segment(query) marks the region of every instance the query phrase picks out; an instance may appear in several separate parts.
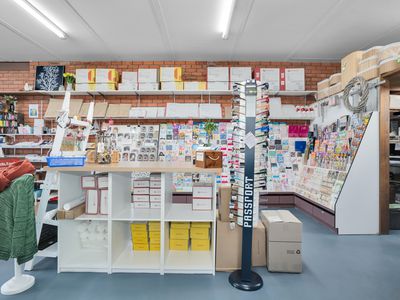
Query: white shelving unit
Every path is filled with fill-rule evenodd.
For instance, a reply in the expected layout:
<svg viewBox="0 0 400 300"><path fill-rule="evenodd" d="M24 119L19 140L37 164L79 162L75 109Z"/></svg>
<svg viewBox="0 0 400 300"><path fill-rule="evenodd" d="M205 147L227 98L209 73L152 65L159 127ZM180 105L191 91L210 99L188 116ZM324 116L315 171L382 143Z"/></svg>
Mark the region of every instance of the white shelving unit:
<svg viewBox="0 0 400 300"><path fill-rule="evenodd" d="M109 168L109 180L108 199L109 215L83 215L73 220L60 220L58 228L59 232L58 239L58 272L91 272L118 273L154 273L215 274L216 187L214 183L213 207L211 211L193 211L190 204L172 204L172 173L180 169L195 173L206 172L215 176L221 172L218 168L214 170L197 168L189 163L174 165L157 162L149 165L147 170L152 173L161 173L161 209L134 209L131 205L131 175L133 171L144 172L143 163L120 163L122 168L114 167ZM211 251L169 251L169 225L170 221L182 221L211 222ZM160 251L132 251L130 223L136 221L160 221L161 235ZM101 169L88 165L81 168L58 169L60 175L59 198L59 207L83 194L81 187L81 176ZM79 223L92 220L108 223L108 238L107 247L96 249L83 248L81 244L78 229Z"/></svg>

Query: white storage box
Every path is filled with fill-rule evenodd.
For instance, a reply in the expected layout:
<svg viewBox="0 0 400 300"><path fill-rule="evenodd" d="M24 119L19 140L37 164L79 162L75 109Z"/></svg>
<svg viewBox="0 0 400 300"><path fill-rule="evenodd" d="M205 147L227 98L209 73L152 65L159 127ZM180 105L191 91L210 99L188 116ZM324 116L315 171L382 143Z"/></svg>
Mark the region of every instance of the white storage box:
<svg viewBox="0 0 400 300"><path fill-rule="evenodd" d="M212 208L212 199L210 198L197 198L193 197L192 202L192 209L195 210L211 210Z"/></svg>
<svg viewBox="0 0 400 300"><path fill-rule="evenodd" d="M140 91L150 91L159 90L159 82L140 82L138 85Z"/></svg>
<svg viewBox="0 0 400 300"><path fill-rule="evenodd" d="M149 199L149 195L132 195L132 202L148 202L150 198Z"/></svg>
<svg viewBox="0 0 400 300"><path fill-rule="evenodd" d="M118 86L118 90L123 91L136 91L138 87L138 84L135 82L125 82L123 83L119 83Z"/></svg>
<svg viewBox="0 0 400 300"><path fill-rule="evenodd" d="M212 81L229 82L229 67L208 67L207 70L207 81L212 82Z"/></svg>
<svg viewBox="0 0 400 300"><path fill-rule="evenodd" d="M133 186L134 188L145 187L145 188L150 187L150 181L148 180L142 179L144 180L134 180L133 182Z"/></svg>
<svg viewBox="0 0 400 300"><path fill-rule="evenodd" d="M211 184L199 183L195 183L197 184L194 184L192 189L193 193L193 198L212 198L213 188Z"/></svg>
<svg viewBox="0 0 400 300"><path fill-rule="evenodd" d="M131 72L123 71L122 74L121 82L124 83L132 83L136 84L138 81L138 73L136 72Z"/></svg>
<svg viewBox="0 0 400 300"><path fill-rule="evenodd" d="M95 69L76 69L75 74L75 81L77 84L88 83L95 83Z"/></svg>
<svg viewBox="0 0 400 300"><path fill-rule="evenodd" d="M86 207L86 214L98 214L99 212L99 200L98 198L99 194L98 190L91 189L93 190L87 190L86 193L85 197Z"/></svg>
<svg viewBox="0 0 400 300"><path fill-rule="evenodd" d="M280 89L280 69L278 68L256 68L254 72L254 76L256 80L262 82L262 83L267 82L269 85L269 90L275 91L279 91Z"/></svg>
<svg viewBox="0 0 400 300"><path fill-rule="evenodd" d="M140 187L136 188L133 188L133 194L136 195L149 195L149 188L142 187L138 188Z"/></svg>
<svg viewBox="0 0 400 300"><path fill-rule="evenodd" d="M252 72L251 67L230 67L230 81L234 83L235 82L240 82L252 79Z"/></svg>
<svg viewBox="0 0 400 300"><path fill-rule="evenodd" d="M180 67L161 67L160 70L160 81L163 82L169 82L182 81L182 68Z"/></svg>
<svg viewBox="0 0 400 300"><path fill-rule="evenodd" d="M286 68L285 71L285 87L286 91L304 91L305 89L305 77L304 68Z"/></svg>
<svg viewBox="0 0 400 300"><path fill-rule="evenodd" d="M216 81L210 82L211 81L207 82L207 89L211 91L225 91L229 90L229 82L225 81L227 82Z"/></svg>
<svg viewBox="0 0 400 300"><path fill-rule="evenodd" d="M105 215L109 214L108 213L108 190L106 189L102 189L104 190L99 190L100 206L100 214Z"/></svg>
<svg viewBox="0 0 400 300"><path fill-rule="evenodd" d="M152 83L159 82L158 71L158 69L139 69L138 72L138 82L141 83ZM139 86L140 88L140 83Z"/></svg>
<svg viewBox="0 0 400 300"><path fill-rule="evenodd" d="M175 82L161 82L161 90L172 91L179 91L183 90L183 82L173 81Z"/></svg>

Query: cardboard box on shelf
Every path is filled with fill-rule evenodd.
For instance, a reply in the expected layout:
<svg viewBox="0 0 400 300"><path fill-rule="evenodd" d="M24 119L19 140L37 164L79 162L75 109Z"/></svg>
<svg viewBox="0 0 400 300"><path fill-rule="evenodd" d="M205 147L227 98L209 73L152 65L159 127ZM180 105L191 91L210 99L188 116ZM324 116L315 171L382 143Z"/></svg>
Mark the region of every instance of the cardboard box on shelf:
<svg viewBox="0 0 400 300"><path fill-rule="evenodd" d="M119 77L118 73L116 69L96 69L96 83L100 83L101 84L106 83L104 84L111 83L116 83L119 81Z"/></svg>
<svg viewBox="0 0 400 300"><path fill-rule="evenodd" d="M372 56L378 56L379 54L379 52L382 47L380 46L376 46L372 47L368 49L363 52L362 57L361 59L363 60L368 58Z"/></svg>
<svg viewBox="0 0 400 300"><path fill-rule="evenodd" d="M150 195L150 202L161 202L161 195Z"/></svg>
<svg viewBox="0 0 400 300"><path fill-rule="evenodd" d="M191 228L209 228L211 227L211 223L209 222L191 222Z"/></svg>
<svg viewBox="0 0 400 300"><path fill-rule="evenodd" d="M161 235L160 230L156 231L151 231L149 227L149 236L151 240L160 239Z"/></svg>
<svg viewBox="0 0 400 300"><path fill-rule="evenodd" d="M161 67L160 70L160 81L163 82L181 82L182 80L182 68L180 67Z"/></svg>
<svg viewBox="0 0 400 300"><path fill-rule="evenodd" d="M145 187L150 187L150 181L147 179L139 179L141 180L136 180L132 181L132 184L134 188Z"/></svg>
<svg viewBox="0 0 400 300"><path fill-rule="evenodd" d="M139 188L134 187L133 190L133 194L136 195L149 195L150 189L146 187L137 187Z"/></svg>
<svg viewBox="0 0 400 300"><path fill-rule="evenodd" d="M170 239L169 242L169 246L170 250L187 251L188 251L189 244L189 240L178 240Z"/></svg>
<svg viewBox="0 0 400 300"><path fill-rule="evenodd" d="M161 181L150 181L150 188L161 188Z"/></svg>
<svg viewBox="0 0 400 300"><path fill-rule="evenodd" d="M96 176L92 175L83 175L85 176L81 176L81 188L84 189L97 189L97 180Z"/></svg>
<svg viewBox="0 0 400 300"><path fill-rule="evenodd" d="M140 83L157 83L159 82L158 69L139 69L138 71L138 75L139 89L140 87Z"/></svg>
<svg viewBox="0 0 400 300"><path fill-rule="evenodd" d="M219 185L218 198L218 209L219 219L224 222L229 222L230 220L229 213L230 215L230 209L229 207L231 199L231 184L221 184Z"/></svg>
<svg viewBox="0 0 400 300"><path fill-rule="evenodd" d="M161 203L159 202L150 202L150 208L155 209L160 209L161 207Z"/></svg>
<svg viewBox="0 0 400 300"><path fill-rule="evenodd" d="M341 73L334 73L336 74L332 74L329 78L329 84L330 86L334 85L338 83L341 83Z"/></svg>
<svg viewBox="0 0 400 300"><path fill-rule="evenodd" d="M221 151L211 150L199 150L201 151L196 151L196 159L195 163L196 167L203 168L222 168L222 157L223 155Z"/></svg>
<svg viewBox="0 0 400 300"><path fill-rule="evenodd" d="M279 91L280 89L280 69L278 68L256 68L254 71L254 78L258 81L263 82L261 83L267 82L269 85L269 90L275 91Z"/></svg>
<svg viewBox="0 0 400 300"><path fill-rule="evenodd" d="M171 226L170 227L174 229L189 229L190 227L190 222L171 222Z"/></svg>
<svg viewBox="0 0 400 300"><path fill-rule="evenodd" d="M242 227L235 224L232 230L231 223L218 220L217 219L216 251L216 271L231 271L240 269L241 265L242 237ZM266 266L266 240L265 227L260 220L253 229L252 258L252 267Z"/></svg>
<svg viewBox="0 0 400 300"><path fill-rule="evenodd" d="M96 87L96 84L94 83L82 83L78 84L79 83L75 84L75 91L84 92L91 91L95 91Z"/></svg>
<svg viewBox="0 0 400 300"><path fill-rule="evenodd" d="M212 208L212 199L210 198L197 198L193 197L192 200L192 210L211 210Z"/></svg>
<svg viewBox="0 0 400 300"><path fill-rule="evenodd" d="M148 221L149 232L158 231L160 231L160 222L158 221L150 221L149 223Z"/></svg>
<svg viewBox="0 0 400 300"><path fill-rule="evenodd" d="M88 189L90 190L86 190L86 195L85 193L86 199L85 197L86 205L86 214L98 214L99 212L99 199L98 190L92 190Z"/></svg>
<svg viewBox="0 0 400 300"><path fill-rule="evenodd" d="M146 209L150 208L150 202L134 202L133 205L134 208L141 209Z"/></svg>
<svg viewBox="0 0 400 300"><path fill-rule="evenodd" d="M138 87L139 90L142 91L150 91L159 90L159 82L139 82Z"/></svg>
<svg viewBox="0 0 400 300"><path fill-rule="evenodd" d="M131 84L129 83L136 84L138 81L138 73L136 72L132 72L124 71L122 72L121 83L126 83Z"/></svg>
<svg viewBox="0 0 400 300"><path fill-rule="evenodd" d="M95 69L76 69L75 74L76 78L75 79L76 84L93 83L95 83Z"/></svg>
<svg viewBox="0 0 400 300"><path fill-rule="evenodd" d="M227 81L221 82L223 81L208 81L207 84L207 90L214 91L225 91L229 90L229 82Z"/></svg>
<svg viewBox="0 0 400 300"><path fill-rule="evenodd" d="M330 78L328 78L318 82L317 84L317 88L318 92L323 90L329 88L330 84Z"/></svg>
<svg viewBox="0 0 400 300"><path fill-rule="evenodd" d="M118 86L118 90L123 91L136 91L138 88L138 84L136 83L130 82L127 82L123 83L119 83Z"/></svg>
<svg viewBox="0 0 400 300"><path fill-rule="evenodd" d="M176 240L183 239L181 240L189 239L189 229L183 229L171 228L170 231L170 239L178 239Z"/></svg>
<svg viewBox="0 0 400 300"><path fill-rule="evenodd" d="M199 91L206 90L207 88L207 82L203 82L193 81L194 82L189 81L185 81L184 84L184 90L187 91Z"/></svg>
<svg viewBox="0 0 400 300"><path fill-rule="evenodd" d="M194 183L193 185L192 194L193 192L193 197L200 198L212 198L213 188L212 184L204 183Z"/></svg>
<svg viewBox="0 0 400 300"><path fill-rule="evenodd" d="M145 222L134 222L136 223L132 223L130 224L131 230L132 231L147 231L147 223Z"/></svg>
<svg viewBox="0 0 400 300"><path fill-rule="evenodd" d="M208 67L207 70L207 81L210 82L229 82L229 67Z"/></svg>
<svg viewBox="0 0 400 300"><path fill-rule="evenodd" d="M190 232L190 237L191 239L204 240L208 240L210 239L209 228L201 228L191 227Z"/></svg>
<svg viewBox="0 0 400 300"><path fill-rule="evenodd" d="M99 213L103 215L107 215L108 213L108 190L106 189L103 189L99 190L99 198L100 204Z"/></svg>
<svg viewBox="0 0 400 300"><path fill-rule="evenodd" d="M151 196L147 195L137 195L133 194L132 197L132 201L135 202L149 202L149 197Z"/></svg>
<svg viewBox="0 0 400 300"><path fill-rule="evenodd" d="M160 243L154 243L156 244L150 243L150 251L160 251Z"/></svg>
<svg viewBox="0 0 400 300"><path fill-rule="evenodd" d="M191 239L191 250L194 251L209 251L210 249L210 240L208 239Z"/></svg>
<svg viewBox="0 0 400 300"><path fill-rule="evenodd" d="M116 89L116 84L114 83L96 83L96 86L95 91L115 91Z"/></svg>
<svg viewBox="0 0 400 300"><path fill-rule="evenodd" d="M304 68L286 68L285 71L285 90L288 91L304 91L305 89L305 72Z"/></svg>
<svg viewBox="0 0 400 300"><path fill-rule="evenodd" d="M173 82L169 81L171 82L161 82L161 90L170 91L182 91L183 89L183 82L179 82L177 81Z"/></svg>
<svg viewBox="0 0 400 300"><path fill-rule="evenodd" d="M84 203L82 204L77 206L69 210L58 210L57 213L57 218L58 220L65 219L74 219L85 213L85 205Z"/></svg>
<svg viewBox="0 0 400 300"><path fill-rule="evenodd" d="M138 236L133 238L133 243L136 244L143 244L148 243L148 238L143 236Z"/></svg>
<svg viewBox="0 0 400 300"><path fill-rule="evenodd" d="M252 79L252 71L251 67L230 67L230 81L233 82L240 82Z"/></svg>
<svg viewBox="0 0 400 300"><path fill-rule="evenodd" d="M150 195L154 195L159 196L161 195L161 188L150 188Z"/></svg>
<svg viewBox="0 0 400 300"><path fill-rule="evenodd" d="M133 250L136 251L149 251L149 246L148 242L147 244L142 244L134 243L133 246Z"/></svg>
<svg viewBox="0 0 400 300"><path fill-rule="evenodd" d="M342 75L341 77L342 87L345 88L345 87L350 80L357 76L358 68L359 61L360 61L362 57L363 51L355 51L342 58L341 63L341 71Z"/></svg>
<svg viewBox="0 0 400 300"><path fill-rule="evenodd" d="M267 266L269 272L274 272L302 273L302 267L301 242L269 242L267 246Z"/></svg>

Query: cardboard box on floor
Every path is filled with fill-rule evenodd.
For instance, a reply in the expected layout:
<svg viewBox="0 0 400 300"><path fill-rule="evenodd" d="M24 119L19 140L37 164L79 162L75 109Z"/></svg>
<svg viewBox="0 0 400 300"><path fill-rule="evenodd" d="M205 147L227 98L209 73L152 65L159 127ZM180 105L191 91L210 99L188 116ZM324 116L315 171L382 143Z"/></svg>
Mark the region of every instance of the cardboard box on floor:
<svg viewBox="0 0 400 300"><path fill-rule="evenodd" d="M229 222L230 220L229 216L230 210L229 206L231 198L231 184L220 184L218 194L218 207L219 219L223 222Z"/></svg>
<svg viewBox="0 0 400 300"><path fill-rule="evenodd" d="M240 269L241 265L242 241L242 227L235 225L234 229L230 229L230 223L217 220L217 230L216 253L216 271L231 271ZM253 229L252 259L252 265L255 267L262 266L266 266L266 243L265 228L260 220Z"/></svg>
<svg viewBox="0 0 400 300"><path fill-rule="evenodd" d="M301 273L302 269L301 244L302 228L302 223L287 210L265 210L261 212L261 219L266 229L267 243L267 267L270 272L280 272Z"/></svg>

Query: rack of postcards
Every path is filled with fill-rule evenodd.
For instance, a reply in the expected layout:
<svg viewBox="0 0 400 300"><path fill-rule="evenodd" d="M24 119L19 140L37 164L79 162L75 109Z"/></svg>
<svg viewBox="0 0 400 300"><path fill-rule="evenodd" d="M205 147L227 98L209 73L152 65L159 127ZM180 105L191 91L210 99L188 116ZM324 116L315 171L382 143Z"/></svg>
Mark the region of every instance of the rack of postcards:
<svg viewBox="0 0 400 300"><path fill-rule="evenodd" d="M266 85L259 86L253 81L236 85L236 95L233 101L232 113L234 128L233 133L232 176L232 197L230 205L230 216L231 222L235 222L239 225L243 225L246 216L246 210L244 210L244 204L246 196L246 182L249 172L248 168L252 169L254 190L252 208L253 222L257 222L258 218L259 200L259 195L260 191L265 189L266 185L267 167L267 145L268 133L269 99L266 93ZM249 101L249 98L256 99Z"/></svg>
<svg viewBox="0 0 400 300"><path fill-rule="evenodd" d="M334 122L326 126L318 126L316 123L313 127L313 132L310 138L310 152L307 164L303 166L302 170L297 178L295 191L299 194L331 210L335 210L335 205L343 186L350 168L354 159L367 127L372 113L346 115L338 119Z"/></svg>

